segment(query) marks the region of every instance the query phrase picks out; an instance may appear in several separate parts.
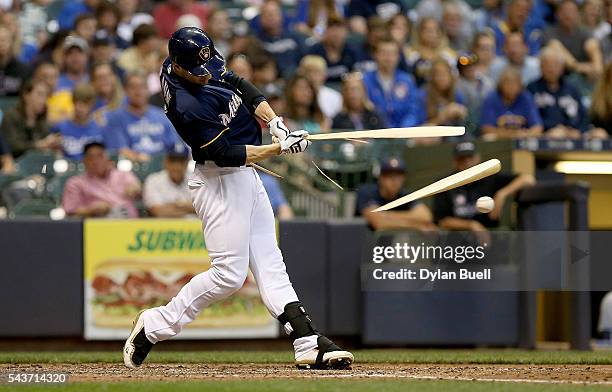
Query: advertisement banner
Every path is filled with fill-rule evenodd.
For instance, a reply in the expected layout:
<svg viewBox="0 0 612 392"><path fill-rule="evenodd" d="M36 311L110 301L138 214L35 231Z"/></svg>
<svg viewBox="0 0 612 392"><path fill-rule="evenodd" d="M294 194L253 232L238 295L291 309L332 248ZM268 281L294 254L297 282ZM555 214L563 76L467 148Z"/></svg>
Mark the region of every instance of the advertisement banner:
<svg viewBox="0 0 612 392"><path fill-rule="evenodd" d="M144 219L136 220L115 220L89 219L84 222L84 250L85 338L93 340L114 339L123 339L128 336L134 318L140 310L166 304L192 277L210 268L210 261L201 229L201 223L197 220ZM250 272L244 286L235 294L204 309L195 321L186 327L178 337L183 339L202 338L263 338L278 336L278 323L268 312L261 300L253 277Z"/></svg>

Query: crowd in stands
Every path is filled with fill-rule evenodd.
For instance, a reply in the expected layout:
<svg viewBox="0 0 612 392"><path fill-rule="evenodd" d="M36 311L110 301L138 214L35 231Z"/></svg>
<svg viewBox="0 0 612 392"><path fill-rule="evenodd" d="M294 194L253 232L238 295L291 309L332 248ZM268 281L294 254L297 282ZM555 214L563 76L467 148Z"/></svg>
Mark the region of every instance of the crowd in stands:
<svg viewBox="0 0 612 392"><path fill-rule="evenodd" d="M612 133L612 0L339 0L252 0L211 2L187 0L86 0L64 1L42 0L10 0L0 2L0 172L9 174L16 170L15 161L30 150L51 151L70 160L83 160L88 173L95 159L85 154L84 146L101 146L104 152L136 162L147 162L152 156L180 150L184 147L163 112L158 72L167 54L167 38L180 26L204 27L232 71L258 86L290 127L314 133L341 130L430 125L465 125L471 137L491 139L536 136L555 138L608 138ZM184 212L180 203L170 207L145 199L149 211ZM76 214L97 214L108 207L91 211L74 210ZM77 179L67 187L76 192ZM240 10L230 16L229 9ZM129 198L138 194L131 189ZM86 180L80 186L89 188Z"/></svg>

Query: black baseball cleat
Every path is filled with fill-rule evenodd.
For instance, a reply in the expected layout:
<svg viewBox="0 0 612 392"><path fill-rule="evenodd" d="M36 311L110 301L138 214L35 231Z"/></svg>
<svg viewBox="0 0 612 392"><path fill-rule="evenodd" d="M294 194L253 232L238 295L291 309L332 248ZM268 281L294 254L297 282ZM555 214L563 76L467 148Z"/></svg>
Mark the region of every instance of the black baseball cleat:
<svg viewBox="0 0 612 392"><path fill-rule="evenodd" d="M144 311L140 311L133 322L133 327L129 336L124 345L123 354L124 362L127 367L135 369L141 365L154 345L147 338L145 334L144 322L142 316Z"/></svg>
<svg viewBox="0 0 612 392"><path fill-rule="evenodd" d="M301 356L296 358L295 362L297 369L336 369L340 370L345 369L350 369L354 359L353 354L343 350L325 336L319 334L317 341L318 346L314 349L305 353Z"/></svg>

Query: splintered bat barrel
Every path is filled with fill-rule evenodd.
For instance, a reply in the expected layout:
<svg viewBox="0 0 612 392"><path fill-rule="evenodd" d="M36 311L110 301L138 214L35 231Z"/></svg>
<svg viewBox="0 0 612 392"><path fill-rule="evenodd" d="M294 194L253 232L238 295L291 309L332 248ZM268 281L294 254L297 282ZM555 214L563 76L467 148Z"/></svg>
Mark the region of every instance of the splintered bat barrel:
<svg viewBox="0 0 612 392"><path fill-rule="evenodd" d="M421 198L427 197L433 195L468 184L494 174L501 170L501 162L497 159L492 159L467 169L444 178L416 191L375 209L374 212L386 211Z"/></svg>
<svg viewBox="0 0 612 392"><path fill-rule="evenodd" d="M338 132L334 133L327 133L310 135L306 138L311 141L326 140L349 139L388 138L412 138L435 137L460 136L465 134L465 127L441 126L424 126L422 127L392 128L357 131Z"/></svg>

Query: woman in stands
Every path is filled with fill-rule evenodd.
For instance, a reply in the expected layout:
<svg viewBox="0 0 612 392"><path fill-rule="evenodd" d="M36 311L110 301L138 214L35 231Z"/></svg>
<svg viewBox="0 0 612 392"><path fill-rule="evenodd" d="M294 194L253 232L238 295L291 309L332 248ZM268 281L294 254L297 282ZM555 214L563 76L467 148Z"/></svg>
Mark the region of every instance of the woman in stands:
<svg viewBox="0 0 612 392"><path fill-rule="evenodd" d="M302 129L314 134L329 130L330 126L329 120L324 117L317 102L315 89L305 76L297 73L288 83L286 89L287 111L286 116L288 121L287 125L292 129Z"/></svg>
<svg viewBox="0 0 612 392"><path fill-rule="evenodd" d="M92 66L90 73L90 81L96 92L96 101L93 109L94 113L94 119L100 123L104 123L103 118L103 114L108 111L114 110L118 108L125 102L125 98L122 86L120 80L114 72L111 63L99 63Z"/></svg>
<svg viewBox="0 0 612 392"><path fill-rule="evenodd" d="M385 128L386 124L381 116L376 111L373 104L368 98L361 73L356 72L347 74L343 77L342 88L343 106L341 112L334 117L332 124L332 129L347 130L363 130Z"/></svg>
<svg viewBox="0 0 612 392"><path fill-rule="evenodd" d="M45 82L29 80L24 85L21 91L19 102L16 106L6 111L3 116L0 131L6 140L8 146L14 157L19 157L27 151L32 149L43 150L61 150L61 137L56 134L49 134L46 118L46 101L50 93L49 88Z"/></svg>
<svg viewBox="0 0 612 392"><path fill-rule="evenodd" d="M526 90L522 84L520 71L513 67L507 67L500 76L497 88L486 97L481 108L481 118L480 122L483 138L490 140L498 138L517 138L539 136L543 131L543 123L531 94Z"/></svg>
<svg viewBox="0 0 612 392"><path fill-rule="evenodd" d="M463 96L455 89L456 80L451 67L443 58L437 58L432 62L429 80L426 86L426 93L427 123L434 125L458 125L462 124L467 116L467 110Z"/></svg>
<svg viewBox="0 0 612 392"><path fill-rule="evenodd" d="M443 58L451 65L456 62L456 54L448 45L448 41L444 34L438 21L433 18L423 18L418 24L412 38L413 38L412 46L404 50L407 65L414 70L414 75L419 86L425 83L431 67L432 61L436 58Z"/></svg>

